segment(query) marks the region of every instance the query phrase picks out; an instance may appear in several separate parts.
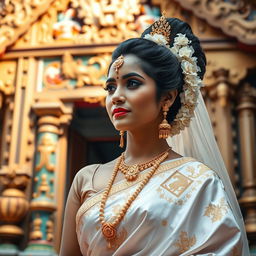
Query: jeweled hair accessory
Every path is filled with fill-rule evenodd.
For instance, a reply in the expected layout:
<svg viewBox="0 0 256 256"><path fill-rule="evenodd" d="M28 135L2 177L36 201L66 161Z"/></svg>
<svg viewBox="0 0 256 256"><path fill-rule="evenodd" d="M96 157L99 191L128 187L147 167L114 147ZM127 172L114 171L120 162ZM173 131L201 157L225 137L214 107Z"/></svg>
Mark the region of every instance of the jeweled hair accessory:
<svg viewBox="0 0 256 256"><path fill-rule="evenodd" d="M159 20L158 20L152 24L152 30L150 33L150 34L145 35L144 38L155 42L162 45L169 46L170 41L171 27L164 15L162 15Z"/></svg>
<svg viewBox="0 0 256 256"><path fill-rule="evenodd" d="M191 42L184 34L178 33L174 39L174 42L172 47L169 46L171 29L170 25L165 17L161 16L159 20L155 22L152 26L152 32L144 36L143 38L164 46L171 50L172 53L177 57L181 64L182 71L184 75L184 81L183 90L180 94L181 103L181 107L172 123L171 122L170 137L180 133L180 131L185 129L185 127L188 127L191 119L194 115L194 111L197 104L198 95L201 87L202 87L202 81L198 75L200 69L197 63L197 58L193 56L194 50L192 46L190 46Z"/></svg>

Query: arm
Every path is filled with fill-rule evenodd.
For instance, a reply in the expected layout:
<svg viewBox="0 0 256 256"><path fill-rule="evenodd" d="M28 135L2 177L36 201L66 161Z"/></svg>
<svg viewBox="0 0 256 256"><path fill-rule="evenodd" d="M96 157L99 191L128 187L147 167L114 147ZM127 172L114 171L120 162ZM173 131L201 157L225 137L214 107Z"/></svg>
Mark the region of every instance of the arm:
<svg viewBox="0 0 256 256"><path fill-rule="evenodd" d="M82 256L79 246L77 238L76 229L76 214L78 210L80 207L80 199L78 183L78 177L79 175L77 174L74 179L68 195L65 211L63 227L60 252L59 256L72 256L70 255Z"/></svg>

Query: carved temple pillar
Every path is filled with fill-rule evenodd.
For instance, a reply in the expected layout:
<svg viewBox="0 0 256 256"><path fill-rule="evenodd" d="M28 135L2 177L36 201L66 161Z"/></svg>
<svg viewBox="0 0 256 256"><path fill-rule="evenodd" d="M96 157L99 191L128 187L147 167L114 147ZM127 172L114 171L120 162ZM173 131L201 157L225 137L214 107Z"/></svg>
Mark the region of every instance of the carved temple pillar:
<svg viewBox="0 0 256 256"><path fill-rule="evenodd" d="M234 84L230 82L229 78L230 74L229 70L222 68L220 68L212 71L212 78L211 83L207 84L205 88L208 98L209 98L207 106L213 125L214 130L217 141L232 183L235 189L236 178L235 175L235 168L237 167L238 163L237 159L235 159L235 153L236 149L234 141L234 137L236 136L236 132L232 126L233 121L232 114L232 100L234 93Z"/></svg>
<svg viewBox="0 0 256 256"><path fill-rule="evenodd" d="M33 107L33 109L36 113L38 117L38 123L37 142L34 173L34 182L32 198L30 204L30 208L32 220L31 223L32 229L29 235L29 240L28 245L24 252L19 255L39 255L55 255L54 242L54 238L55 220L54 213L57 207L56 198L56 183L57 161L57 148L61 131L60 126L60 117L63 113L61 102L46 102L44 103L36 103Z"/></svg>
<svg viewBox="0 0 256 256"><path fill-rule="evenodd" d="M23 237L24 233L23 229L19 225L20 223L28 212L29 207L29 203L26 196L25 192L24 192L30 180L30 177L27 170L20 168L16 165L11 166L3 166L0 172L0 182L3 187L3 190L0 196L0 218L1 222L0 229L0 255L7 256L5 255L14 256L18 255L18 246L16 245L22 237Z"/></svg>
<svg viewBox="0 0 256 256"><path fill-rule="evenodd" d="M246 83L239 92L238 100L238 104L237 108L239 121L240 149L241 161L242 179L242 183L243 191L241 199L239 201L241 205L245 211L245 225L248 237L252 251L256 253L256 121L255 117L256 113L256 90L250 84Z"/></svg>

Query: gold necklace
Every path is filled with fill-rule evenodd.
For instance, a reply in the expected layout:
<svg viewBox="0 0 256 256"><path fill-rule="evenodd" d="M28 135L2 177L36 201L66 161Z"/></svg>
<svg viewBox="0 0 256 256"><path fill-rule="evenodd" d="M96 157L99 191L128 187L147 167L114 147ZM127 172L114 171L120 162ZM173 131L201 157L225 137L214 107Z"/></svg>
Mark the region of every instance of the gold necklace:
<svg viewBox="0 0 256 256"><path fill-rule="evenodd" d="M108 247L111 248L111 242L114 241L117 235L117 227L125 215L128 209L132 203L137 197L138 195L154 174L155 172L158 168L162 161L167 158L168 154L168 150L167 152L164 152L162 156L155 160L151 170L147 173L146 177L142 180L138 187L135 191L129 198L126 203L120 211L116 219L112 222L108 222L105 220L105 216L104 212L107 199L119 169L120 164L122 160L122 157L119 157L115 166L113 173L109 182L104 192L103 193L100 205L99 215L99 219L101 223L102 227L101 229L102 231L103 236L104 236L108 243Z"/></svg>
<svg viewBox="0 0 256 256"><path fill-rule="evenodd" d="M133 181L137 179L139 175L140 172L148 168L152 167L157 159L161 157L164 153L169 151L172 148L168 148L168 149L158 155L153 159L145 163L139 164L135 164L128 166L130 165L125 164L125 161L124 152L122 153L119 167L120 171L124 174L126 180L129 181Z"/></svg>

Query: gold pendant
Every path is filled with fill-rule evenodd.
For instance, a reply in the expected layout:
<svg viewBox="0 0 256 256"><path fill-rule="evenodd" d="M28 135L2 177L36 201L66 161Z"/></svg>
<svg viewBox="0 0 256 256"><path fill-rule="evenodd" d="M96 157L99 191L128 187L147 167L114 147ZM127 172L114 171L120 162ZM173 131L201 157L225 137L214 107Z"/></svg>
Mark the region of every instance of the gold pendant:
<svg viewBox="0 0 256 256"><path fill-rule="evenodd" d="M107 223L107 222L103 224L102 227L102 232L104 236L107 240L112 240L116 238L116 236L117 232L115 227L110 223Z"/></svg>
<svg viewBox="0 0 256 256"><path fill-rule="evenodd" d="M130 166L125 174L125 178L129 181L131 181L136 180L140 172L139 170L139 166L136 164L131 166Z"/></svg>

